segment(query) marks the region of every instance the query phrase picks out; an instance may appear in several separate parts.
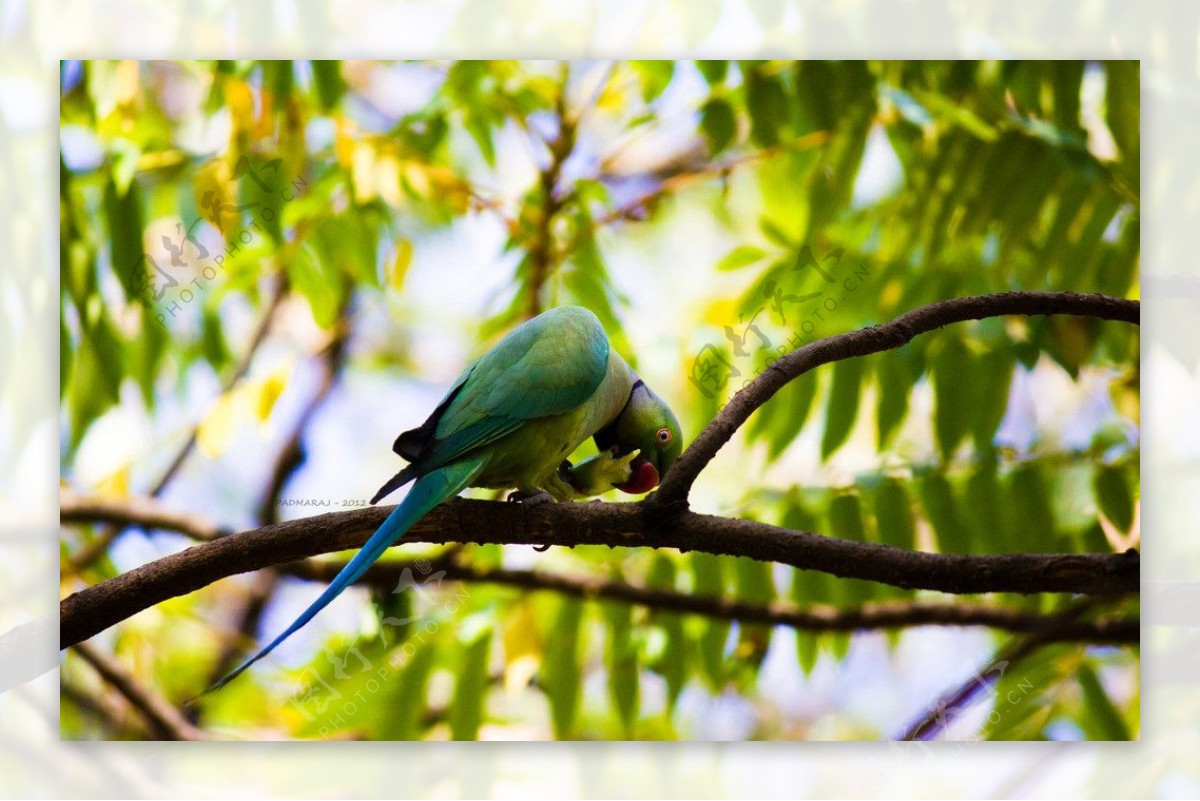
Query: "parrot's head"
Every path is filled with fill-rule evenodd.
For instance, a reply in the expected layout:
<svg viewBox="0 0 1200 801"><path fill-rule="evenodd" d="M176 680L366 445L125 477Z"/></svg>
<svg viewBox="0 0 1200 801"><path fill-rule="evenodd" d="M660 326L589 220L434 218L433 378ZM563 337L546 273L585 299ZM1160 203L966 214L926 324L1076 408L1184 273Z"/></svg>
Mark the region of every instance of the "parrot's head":
<svg viewBox="0 0 1200 801"><path fill-rule="evenodd" d="M640 451L630 464L631 472L629 481L616 487L630 494L645 493L657 486L661 478L682 453L682 435L678 421L669 406L640 380L636 379L625 407L611 424L597 433L594 438L599 449L615 449L616 456L623 456L636 451Z"/></svg>

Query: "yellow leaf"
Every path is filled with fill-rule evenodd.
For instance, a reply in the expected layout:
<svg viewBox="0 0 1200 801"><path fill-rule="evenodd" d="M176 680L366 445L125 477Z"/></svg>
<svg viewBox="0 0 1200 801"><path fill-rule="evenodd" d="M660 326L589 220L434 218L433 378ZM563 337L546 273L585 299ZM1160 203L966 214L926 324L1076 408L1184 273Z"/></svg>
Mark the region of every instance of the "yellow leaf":
<svg viewBox="0 0 1200 801"><path fill-rule="evenodd" d="M261 423L268 419L278 398L286 387L287 378L291 371L291 363L285 363L263 379L247 386L247 391L254 402L252 406L256 419Z"/></svg>
<svg viewBox="0 0 1200 801"><path fill-rule="evenodd" d="M219 398L199 425L197 432L197 442L202 452L207 456L214 459L221 456L228 444L237 421L238 399L236 394L226 393Z"/></svg>
<svg viewBox="0 0 1200 801"><path fill-rule="evenodd" d="M396 243L396 249L394 257L387 268L386 281L396 289L401 289L413 257L413 245L409 239L399 239Z"/></svg>
<svg viewBox="0 0 1200 801"><path fill-rule="evenodd" d="M378 194L376 186L375 174L376 160L374 150L370 143L363 141L359 141L354 150L351 170L355 193L355 200L359 203L366 203L375 198Z"/></svg>
<svg viewBox="0 0 1200 801"><path fill-rule="evenodd" d="M402 205L404 199L401 187L399 163L394 153L385 152L379 154L376 166L376 182L379 195L390 207L397 208Z"/></svg>
<svg viewBox="0 0 1200 801"><path fill-rule="evenodd" d="M537 622L528 602L520 602L513 612L507 616L503 632L503 646L505 663L504 680L506 690L511 692L525 687L536 673L540 665L542 653L542 643Z"/></svg>
<svg viewBox="0 0 1200 801"><path fill-rule="evenodd" d="M195 200L203 218L220 230L223 236L228 234L239 218L233 211L236 207L236 188L231 176L231 171L228 164L224 159L216 158L204 164L196 170L193 184Z"/></svg>
<svg viewBox="0 0 1200 801"><path fill-rule="evenodd" d="M255 126L254 107L254 94L248 82L226 75L223 83L226 105L229 111L231 123L230 152L233 158L249 150L250 144L253 140Z"/></svg>
<svg viewBox="0 0 1200 801"><path fill-rule="evenodd" d="M736 325L738 321L738 304L735 300L727 299L722 299L711 304L706 310L704 316L705 322L715 326Z"/></svg>
<svg viewBox="0 0 1200 801"><path fill-rule="evenodd" d="M356 129L353 121L339 116L335 123L334 146L334 154L339 165L345 169L351 169L355 152L356 142L355 137Z"/></svg>
<svg viewBox="0 0 1200 801"><path fill-rule="evenodd" d="M122 497L130 494L130 482L131 464L127 463L119 467L116 471L101 479L96 486L97 494Z"/></svg>
<svg viewBox="0 0 1200 801"><path fill-rule="evenodd" d="M431 182L430 169L425 165L410 160L402 163L401 168L402 180L414 194L420 197L427 197L431 191Z"/></svg>

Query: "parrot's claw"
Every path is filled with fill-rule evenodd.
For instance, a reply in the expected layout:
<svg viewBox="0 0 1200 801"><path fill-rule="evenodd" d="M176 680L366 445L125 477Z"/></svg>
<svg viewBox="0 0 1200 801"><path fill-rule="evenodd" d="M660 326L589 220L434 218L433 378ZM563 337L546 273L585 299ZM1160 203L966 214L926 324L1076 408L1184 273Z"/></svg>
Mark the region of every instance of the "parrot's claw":
<svg viewBox="0 0 1200 801"><path fill-rule="evenodd" d="M541 505L547 503L552 503L556 499L549 493L542 490L533 491L525 490L516 490L508 495L507 500L509 502L525 504L531 506Z"/></svg>

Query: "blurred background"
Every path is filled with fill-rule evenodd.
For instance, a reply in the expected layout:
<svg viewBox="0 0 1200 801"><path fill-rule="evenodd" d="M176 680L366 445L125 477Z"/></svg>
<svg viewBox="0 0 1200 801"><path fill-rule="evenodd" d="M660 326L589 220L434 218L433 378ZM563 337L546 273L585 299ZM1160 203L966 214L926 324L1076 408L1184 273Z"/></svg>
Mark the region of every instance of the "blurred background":
<svg viewBox="0 0 1200 801"><path fill-rule="evenodd" d="M677 411L689 441L740 387L781 354L816 339L879 322L938 299L1014 289L1072 290L1139 298L1140 84L1137 61L65 61L60 64L60 460L65 489L124 503L148 496L232 530L361 505L399 465L389 446L397 433L420 424L461 369L518 322L556 305L581 304L598 313L618 349ZM976 626L899 626L848 633L674 612L535 585L547 573L582 586L629 584L827 615L943 602L1046 617L1075 603L1060 596L943 597L740 559L642 549L412 546L392 550L393 580L351 590L244 678L185 713L178 706L284 627L319 591L319 571L285 568L232 578L142 612L65 655L61 674L63 739L202 737L241 739L892 739L932 715L937 738L1108 740L1139 737L1139 646L1070 642L1022 650L1022 635ZM1139 330L1081 318L1000 318L942 329L898 350L824 367L792 383L753 417L697 481L691 504L698 510L905 548L953 553L1118 552L1140 545ZM183 533L103 525L63 525L60 558L63 595L190 545ZM177 713L155 721L103 676L114 669ZM1137 598L1094 604L1089 619L1136 618ZM939 699L966 690L952 715L936 715ZM999 664L1004 677L990 690L978 679Z"/></svg>

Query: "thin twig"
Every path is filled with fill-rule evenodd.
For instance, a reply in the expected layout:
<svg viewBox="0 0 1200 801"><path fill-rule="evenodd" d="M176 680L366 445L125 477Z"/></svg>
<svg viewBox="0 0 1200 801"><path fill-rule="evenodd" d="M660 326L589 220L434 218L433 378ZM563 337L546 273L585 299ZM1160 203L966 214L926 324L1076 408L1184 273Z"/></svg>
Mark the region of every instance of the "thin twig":
<svg viewBox="0 0 1200 801"><path fill-rule="evenodd" d="M349 334L347 317L348 303L340 310L333 338L317 355L321 370L321 376L316 390L296 420L288 437L276 458L257 515L260 526L273 524L279 521L279 501L286 483L305 460L303 439L310 422L331 392L344 363L346 342ZM252 640L266 607L278 584L279 573L274 569L263 571L243 604L236 627L239 637L225 640L210 675L209 685L233 669L235 660L242 650L242 643Z"/></svg>
<svg viewBox="0 0 1200 801"><path fill-rule="evenodd" d="M255 355L268 333L283 299L287 293L287 283L282 273L277 278L269 301L242 358L222 383L220 395L229 392L247 373ZM122 524L105 527L91 542L86 544L65 561L72 573L80 573L102 556L116 538L129 526ZM151 497L156 497L165 489L194 449L197 442L200 425L198 421L191 429L186 440L158 479L151 487L148 493Z"/></svg>
<svg viewBox="0 0 1200 801"><path fill-rule="evenodd" d="M1064 630L1060 618L1002 606L965 602L943 603L898 600L872 603L850 609L818 603L802 608L785 602L753 603L726 598L685 593L670 589L648 588L598 576L553 574L542 571L470 566L439 559L432 574L442 580L503 585L533 591L546 591L586 599L617 600L664 612L690 613L718 619L781 626L811 632L841 632L906 628L930 625L953 626L980 626L1015 632L1041 632L1051 627L1065 639L1095 643L1116 644L1139 642L1138 618L1081 622ZM374 564L357 583L383 589L392 589L411 576L413 562L388 561ZM345 564L310 559L280 567L281 572L308 580L330 582Z"/></svg>
<svg viewBox="0 0 1200 801"><path fill-rule="evenodd" d="M88 643L79 643L74 646L75 652L96 670L102 678L128 700L133 707L138 710L160 739L179 740L206 740L207 736L187 720L182 713L156 692L142 685L113 657Z"/></svg>
<svg viewBox="0 0 1200 801"><path fill-rule="evenodd" d="M965 711L982 692L991 688L1005 673L1047 645L1076 640L1066 633L1077 626L1080 617L1095 607L1096 599L1085 599L1052 616L1044 630L1026 637L1014 639L991 658L986 666L961 685L944 695L915 723L909 727L899 740L931 740L950 725L961 712Z"/></svg>
<svg viewBox="0 0 1200 801"><path fill-rule="evenodd" d="M576 121L571 118L566 107L566 98L568 74L564 63L560 89L556 104L556 114L558 121L558 131L554 137L545 143L549 153L549 162L539 175L542 205L533 241L529 249L529 292L524 313L527 320L542 312L541 295L542 288L555 270L558 255L555 243L553 223L565 204L565 196L560 195L558 186L564 164L573 151L575 143Z"/></svg>

